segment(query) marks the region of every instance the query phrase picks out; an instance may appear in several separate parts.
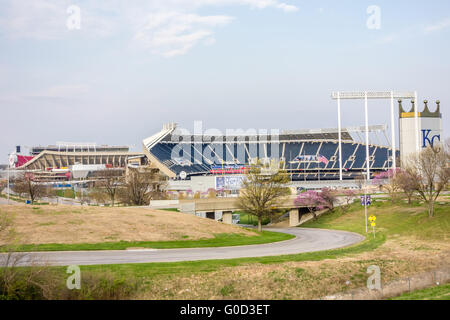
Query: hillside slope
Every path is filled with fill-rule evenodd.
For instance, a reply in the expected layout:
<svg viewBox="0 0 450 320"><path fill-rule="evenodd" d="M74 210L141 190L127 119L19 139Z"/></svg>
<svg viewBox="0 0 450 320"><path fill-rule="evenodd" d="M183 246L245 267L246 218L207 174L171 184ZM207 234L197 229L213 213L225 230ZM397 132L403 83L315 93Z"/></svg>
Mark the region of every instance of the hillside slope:
<svg viewBox="0 0 450 320"><path fill-rule="evenodd" d="M120 241L166 241L211 239L220 234L230 234L256 236L253 232L237 227L216 222L212 220L200 218L193 215L174 212L153 210L145 208L122 208L59 206L38 206L16 205L5 206L1 205L0 214L5 213L13 218L15 231L17 235L18 242L22 244L37 244L58 243L62 244L111 242ZM4 244L4 240L0 239L0 245Z"/></svg>

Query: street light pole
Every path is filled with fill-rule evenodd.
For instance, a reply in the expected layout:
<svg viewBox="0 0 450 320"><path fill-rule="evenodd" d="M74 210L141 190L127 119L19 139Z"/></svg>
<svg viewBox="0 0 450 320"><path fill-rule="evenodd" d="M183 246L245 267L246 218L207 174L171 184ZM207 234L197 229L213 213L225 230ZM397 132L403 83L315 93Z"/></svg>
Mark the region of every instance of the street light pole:
<svg viewBox="0 0 450 320"><path fill-rule="evenodd" d="M10 202L10 162L8 158L8 174L7 191L7 203L9 206ZM10 155L10 153L8 156L9 159Z"/></svg>
<svg viewBox="0 0 450 320"><path fill-rule="evenodd" d="M365 225L366 233L368 233L367 215L367 190L365 186L364 204L365 210Z"/></svg>
<svg viewBox="0 0 450 320"><path fill-rule="evenodd" d="M365 216L365 229L367 234L368 232L368 227L367 220L368 222L367 213L367 184L368 180L364 180L364 200Z"/></svg>

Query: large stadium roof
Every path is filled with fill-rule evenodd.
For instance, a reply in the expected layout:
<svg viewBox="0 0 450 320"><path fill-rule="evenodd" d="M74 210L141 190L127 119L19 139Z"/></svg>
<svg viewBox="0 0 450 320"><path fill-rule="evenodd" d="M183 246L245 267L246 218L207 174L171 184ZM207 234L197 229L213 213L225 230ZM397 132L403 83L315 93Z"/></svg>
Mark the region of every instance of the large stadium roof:
<svg viewBox="0 0 450 320"><path fill-rule="evenodd" d="M287 141L299 141L338 140L338 129L321 129L299 130L284 130L280 131L272 130L269 132L256 132L256 130L232 130L224 134L211 135L207 134L188 134L185 130L181 130L173 126L171 132L167 132L159 141L165 143L173 142L180 143L207 142L214 143L245 142L249 143L256 142ZM350 127L342 129L342 140L347 141L353 141L352 132L364 132L365 127ZM383 125L369 126L369 132L383 131L387 127Z"/></svg>

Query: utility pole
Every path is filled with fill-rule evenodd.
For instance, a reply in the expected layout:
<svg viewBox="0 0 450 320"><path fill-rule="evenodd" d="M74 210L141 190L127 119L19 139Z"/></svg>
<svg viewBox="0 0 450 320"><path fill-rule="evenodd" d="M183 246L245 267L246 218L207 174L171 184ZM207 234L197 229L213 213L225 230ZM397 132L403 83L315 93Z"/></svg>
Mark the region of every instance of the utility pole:
<svg viewBox="0 0 450 320"><path fill-rule="evenodd" d="M8 174L7 191L7 203L9 206L10 202L10 162L8 158L8 169L7 167ZM10 157L10 153L8 156Z"/></svg>
<svg viewBox="0 0 450 320"><path fill-rule="evenodd" d="M365 215L365 225L366 233L368 233L367 215L367 190L365 185L364 192L365 190L364 195L364 199Z"/></svg>
<svg viewBox="0 0 450 320"><path fill-rule="evenodd" d="M368 221L367 212L367 184L369 180L364 180L364 200L365 218L365 229L367 234L368 232L368 226L367 219Z"/></svg>

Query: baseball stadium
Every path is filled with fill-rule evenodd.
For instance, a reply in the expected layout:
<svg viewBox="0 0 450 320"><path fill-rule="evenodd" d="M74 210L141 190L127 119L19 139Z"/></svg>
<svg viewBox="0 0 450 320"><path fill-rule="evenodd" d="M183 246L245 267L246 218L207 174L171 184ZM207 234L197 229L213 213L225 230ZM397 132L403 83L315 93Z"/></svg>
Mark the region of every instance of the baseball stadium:
<svg viewBox="0 0 450 320"><path fill-rule="evenodd" d="M413 99L411 111L405 111L400 98L398 102L400 149L396 147L396 131L389 134L387 125L378 125L330 129L288 130L259 130L236 130L222 134L216 130L213 134L207 134L209 130L192 133L174 123L164 124L162 130L143 140L143 152L130 152L129 147L100 145L93 143L58 143L52 146L31 148L30 155L20 155L20 148L10 156L10 165L18 171L26 171L32 173L37 181L50 182L67 182L88 181L94 177L96 171L112 168L124 170L130 166L151 166L160 171L169 181L169 189L176 191L190 190L204 192L210 189L238 190L248 168L258 161L268 164L276 163L281 164L291 177L292 184L298 186L316 184L320 181L320 186L339 183L350 184L359 177L371 179L378 174L393 168L408 154L419 148L423 148L440 138L442 130L442 117L439 100L435 111L431 112L426 101L422 112L417 111ZM391 109L394 97L402 98L414 98L416 93L391 93ZM372 98L389 98L389 93L372 93ZM341 95L350 99L361 97L354 93L349 93ZM393 120L390 128L396 128Z"/></svg>

